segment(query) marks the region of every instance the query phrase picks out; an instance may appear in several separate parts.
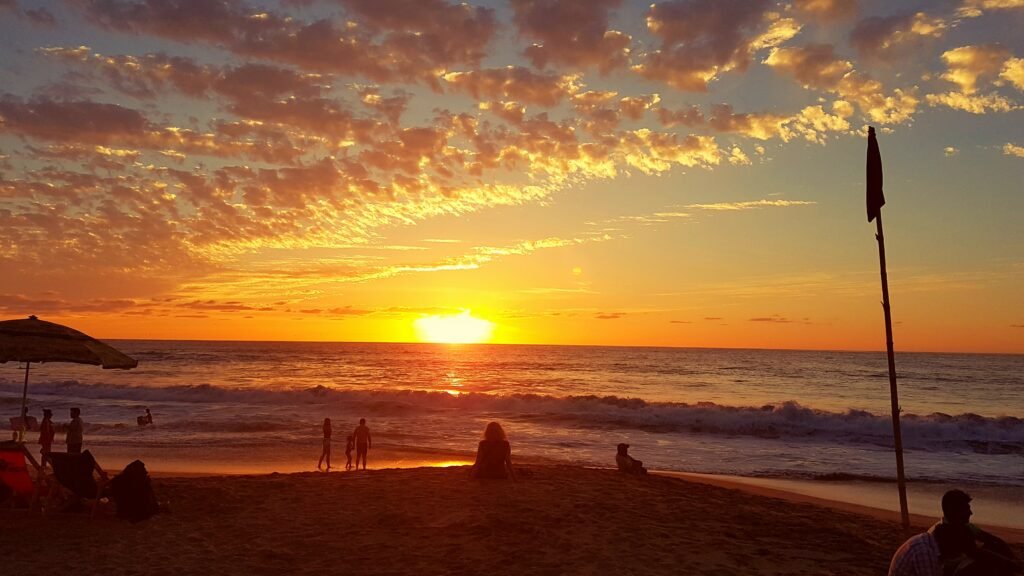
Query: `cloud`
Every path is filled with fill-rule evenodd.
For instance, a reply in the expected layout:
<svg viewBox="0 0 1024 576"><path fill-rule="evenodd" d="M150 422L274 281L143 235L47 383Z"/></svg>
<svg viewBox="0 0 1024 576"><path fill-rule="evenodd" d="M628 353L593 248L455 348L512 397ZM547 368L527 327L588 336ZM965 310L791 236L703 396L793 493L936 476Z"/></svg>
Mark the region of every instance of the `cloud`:
<svg viewBox="0 0 1024 576"><path fill-rule="evenodd" d="M1024 158L1024 146L1020 146L1010 143L1006 143L1002 148L1004 155L1009 155Z"/></svg>
<svg viewBox="0 0 1024 576"><path fill-rule="evenodd" d="M841 20L854 16L858 10L858 0L794 0L793 6L798 11L823 21L830 22Z"/></svg>
<svg viewBox="0 0 1024 576"><path fill-rule="evenodd" d="M618 111L621 116L632 120L641 120L647 111L651 109L660 102L660 97L657 93L643 96L627 96L620 99Z"/></svg>
<svg viewBox="0 0 1024 576"><path fill-rule="evenodd" d="M947 51L942 54L942 58L947 67L947 71L941 77L946 80L957 85L963 94L975 94L978 90L978 78L991 76L1000 70L1003 63L1008 59L1009 51L1004 47L994 44L976 46L964 46Z"/></svg>
<svg viewBox="0 0 1024 576"><path fill-rule="evenodd" d="M624 152L624 159L627 164L649 174L666 171L675 164L690 167L698 166L707 167L718 165L721 161L721 153L713 137L689 135L681 138L678 134L657 132L644 129L622 133L622 148Z"/></svg>
<svg viewBox="0 0 1024 576"><path fill-rule="evenodd" d="M951 146L944 147L944 153L946 157L952 157L958 155L960 151L956 148Z"/></svg>
<svg viewBox="0 0 1024 576"><path fill-rule="evenodd" d="M814 205L818 203L811 201L785 200L776 200L760 199L762 200L751 201L731 202L707 204L694 204L684 206L689 209L696 209L716 211L734 211L756 209L767 207L786 207Z"/></svg>
<svg viewBox="0 0 1024 576"><path fill-rule="evenodd" d="M620 6L623 0L591 0L584 2L576 0L511 0L516 28L523 37L537 41L525 49L525 55L535 67L544 68L549 65L567 66L573 69L595 67L603 74L628 64L631 40L630 36L618 31L609 29L608 19L609 11Z"/></svg>
<svg viewBox="0 0 1024 576"><path fill-rule="evenodd" d="M738 147L734 147L729 151L728 162L733 165L750 165L752 162L743 150Z"/></svg>
<svg viewBox="0 0 1024 576"><path fill-rule="evenodd" d="M130 309L136 305L136 301L125 299L90 299L79 303L57 298L34 298L19 294L0 294L0 313L11 315L19 315L26 316L30 314L59 316L74 313L111 313Z"/></svg>
<svg viewBox="0 0 1024 576"><path fill-rule="evenodd" d="M58 23L56 17L49 10L44 7L24 10L24 14L25 18L34 25L46 28L52 28L56 27Z"/></svg>
<svg viewBox="0 0 1024 576"><path fill-rule="evenodd" d="M1019 90L1024 92L1024 58L1011 58L1006 61L1000 74L1000 78L1009 82Z"/></svg>
<svg viewBox="0 0 1024 576"><path fill-rule="evenodd" d="M509 66L502 68L447 73L442 77L448 87L469 94L478 100L487 99L511 99L541 106L551 107L556 105L579 90L578 75L564 75L537 73L522 67Z"/></svg>
<svg viewBox="0 0 1024 576"><path fill-rule="evenodd" d="M286 141L272 143L247 139L228 138L219 135L153 123L139 111L118 105L83 100L62 101L39 97L26 101L10 95L5 95L0 98L0 131L37 139L58 142L72 142L90 145L112 145L153 150L176 150L184 153L222 157L244 157L274 162L291 162L301 153Z"/></svg>
<svg viewBox="0 0 1024 576"><path fill-rule="evenodd" d="M185 43L202 42L219 46L238 55L290 64L306 70L364 77L377 81L402 80L431 82L440 70L459 65L478 65L497 27L492 9L434 0L411 2L407 0L340 0L353 17L354 26L326 18L307 22L274 12L262 10L243 2L209 2L205 0L177 0L170 2L152 2L140 0L74 0L74 4L94 23L104 28L138 34L148 34Z"/></svg>
<svg viewBox="0 0 1024 576"><path fill-rule="evenodd" d="M239 301L228 301L222 302L214 300L195 300L191 301L174 304L175 307L197 310L223 312L261 311L266 312L274 311L275 309L269 306L252 306Z"/></svg>
<svg viewBox="0 0 1024 576"><path fill-rule="evenodd" d="M712 116L708 121L709 126L718 131L728 133L736 133L760 140L778 138L787 142L797 137L802 137L810 142L823 143L828 133L849 131L850 125L845 118L850 112L844 102L835 102L833 107L837 114L829 114L820 106L808 106L795 115L786 115L771 113L734 113L730 105L724 104L715 106L712 111Z"/></svg>
<svg viewBox="0 0 1024 576"><path fill-rule="evenodd" d="M682 108L675 110L670 110L666 108L660 107L657 110L658 119L661 125L668 128L679 126L695 127L703 125L706 121L702 112L697 106L691 106L686 108Z"/></svg>
<svg viewBox="0 0 1024 576"><path fill-rule="evenodd" d="M792 20L779 17L768 0L672 0L651 5L647 15L647 28L661 43L657 50L644 54L632 69L646 78L662 82L680 90L699 92L707 91L709 83L725 72L746 69L756 51L778 45L796 35L800 27Z"/></svg>
<svg viewBox="0 0 1024 576"><path fill-rule="evenodd" d="M789 324L793 323L810 324L807 318L800 320L793 320L776 314L771 316L750 318L749 321L752 322L772 324Z"/></svg>
<svg viewBox="0 0 1024 576"><path fill-rule="evenodd" d="M791 75L806 88L823 90L838 95L842 101L855 103L870 120L882 124L896 124L909 121L916 110L918 100L913 89L905 91L896 88L891 95L886 95L882 84L868 76L855 70L851 62L838 58L831 44L811 44L798 47L773 49L765 61L767 65Z"/></svg>
<svg viewBox="0 0 1024 576"><path fill-rule="evenodd" d="M860 21L850 33L850 43L858 52L861 57L877 60L890 60L903 56L921 48L925 40L939 38L944 34L948 26L942 18L932 17L923 12L905 12L883 17L873 16Z"/></svg>
<svg viewBox="0 0 1024 576"><path fill-rule="evenodd" d="M940 94L929 94L925 97L931 106L944 106L976 114L983 114L987 112L1007 112L1018 108L1016 104L997 93L979 94L979 81L994 77L1002 71L1003 75L1009 72L1009 80L1013 81L1015 66L1009 58L1010 52L1005 48L996 44L975 46L963 46L944 52L942 58L947 67L947 71L941 75L941 78L957 86L958 90Z"/></svg>
<svg viewBox="0 0 1024 576"><path fill-rule="evenodd" d="M958 10L958 15L963 17L970 18L979 17L986 11L996 11L1005 10L1024 9L1024 0L963 0L961 7Z"/></svg>
<svg viewBox="0 0 1024 576"><path fill-rule="evenodd" d="M598 313L594 315L594 318L600 320L616 320L625 317L627 313L615 312L609 313Z"/></svg>
<svg viewBox="0 0 1024 576"><path fill-rule="evenodd" d="M355 308L350 305L343 307L335 307L326 310L326 313L335 316L361 316L375 313L373 310Z"/></svg>
<svg viewBox="0 0 1024 576"><path fill-rule="evenodd" d="M136 98L152 100L172 89L191 97L208 100L211 94L227 99L226 110L238 117L276 125L301 132L304 137L311 135L327 137L334 144L365 141L375 136L383 121L396 122L404 107L407 98L400 94L388 99L368 89L361 93L362 102L376 114L361 118L338 98L328 97L328 79L318 74L302 73L283 67L257 63L219 67L200 65L191 58L173 57L162 54L151 54L140 56L108 56L92 52L90 48L82 46L77 48L51 47L38 50L40 54L73 64L96 76L102 84ZM231 122L221 121L217 124L222 127L231 126Z"/></svg>

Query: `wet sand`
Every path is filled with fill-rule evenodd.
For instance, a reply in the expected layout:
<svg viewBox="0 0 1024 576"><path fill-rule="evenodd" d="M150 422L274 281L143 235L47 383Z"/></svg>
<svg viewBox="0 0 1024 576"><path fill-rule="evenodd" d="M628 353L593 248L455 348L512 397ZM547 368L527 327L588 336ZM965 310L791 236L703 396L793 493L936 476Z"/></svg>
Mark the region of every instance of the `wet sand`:
<svg viewBox="0 0 1024 576"><path fill-rule="evenodd" d="M892 553L904 538L898 523L859 513L666 476L628 477L614 471L565 466L529 465L520 483L469 479L467 467L397 469L344 472L174 478L154 478L154 488L172 511L135 526L107 516L90 520L84 516L55 514L43 518L20 510L0 510L0 547L5 573L63 573L86 574L299 574L329 573L394 574L825 574L873 575L884 573Z"/></svg>

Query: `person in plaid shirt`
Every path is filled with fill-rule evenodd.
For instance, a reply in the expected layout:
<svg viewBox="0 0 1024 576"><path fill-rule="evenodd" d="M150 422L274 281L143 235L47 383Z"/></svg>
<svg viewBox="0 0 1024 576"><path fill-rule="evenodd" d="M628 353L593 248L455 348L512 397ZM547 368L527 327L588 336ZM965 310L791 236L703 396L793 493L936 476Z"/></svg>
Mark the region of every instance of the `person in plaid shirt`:
<svg viewBox="0 0 1024 576"><path fill-rule="evenodd" d="M935 537L929 531L914 536L903 543L893 556L889 567L888 576L944 576L940 559L940 549Z"/></svg>

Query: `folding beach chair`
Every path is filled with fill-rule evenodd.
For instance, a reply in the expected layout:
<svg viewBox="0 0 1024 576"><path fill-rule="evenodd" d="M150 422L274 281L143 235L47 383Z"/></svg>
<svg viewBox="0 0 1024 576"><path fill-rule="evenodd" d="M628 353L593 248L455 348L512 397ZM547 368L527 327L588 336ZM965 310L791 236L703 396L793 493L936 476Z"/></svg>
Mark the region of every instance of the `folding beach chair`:
<svg viewBox="0 0 1024 576"><path fill-rule="evenodd" d="M39 494L39 483L43 476L41 467L22 442L4 441L0 443L0 482L6 489L0 492L6 494L11 508L20 502L26 503L30 508L34 506ZM29 465L35 472L35 479L29 474Z"/></svg>
<svg viewBox="0 0 1024 576"><path fill-rule="evenodd" d="M91 502L90 515L95 515L100 500L104 495L104 490L107 480L106 474L88 450L78 454L71 454L59 452L49 452L49 461L53 470L50 494L52 502L53 496L61 490L54 489L54 484L58 485L74 499L81 501Z"/></svg>

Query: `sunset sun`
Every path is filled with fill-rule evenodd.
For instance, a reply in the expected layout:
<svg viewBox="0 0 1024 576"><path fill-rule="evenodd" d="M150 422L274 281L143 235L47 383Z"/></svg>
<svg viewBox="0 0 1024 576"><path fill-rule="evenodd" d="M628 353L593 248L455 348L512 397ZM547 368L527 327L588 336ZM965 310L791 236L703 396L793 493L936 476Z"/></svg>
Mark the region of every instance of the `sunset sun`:
<svg viewBox="0 0 1024 576"><path fill-rule="evenodd" d="M456 315L435 315L419 318L414 323L418 338L423 342L438 343L480 343L489 341L495 325L487 320L473 317L468 309L461 313Z"/></svg>

